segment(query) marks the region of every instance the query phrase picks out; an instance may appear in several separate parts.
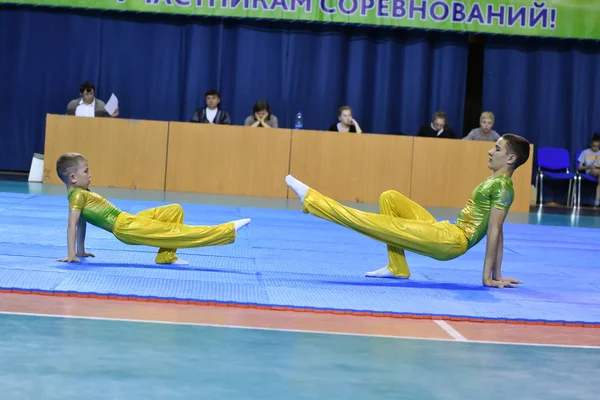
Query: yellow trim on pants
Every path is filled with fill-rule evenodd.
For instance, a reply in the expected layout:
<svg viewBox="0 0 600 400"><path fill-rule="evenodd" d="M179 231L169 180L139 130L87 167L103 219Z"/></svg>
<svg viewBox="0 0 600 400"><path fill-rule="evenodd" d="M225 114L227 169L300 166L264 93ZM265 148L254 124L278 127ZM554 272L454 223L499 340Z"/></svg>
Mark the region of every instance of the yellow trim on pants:
<svg viewBox="0 0 600 400"><path fill-rule="evenodd" d="M156 257L156 262L160 264L171 264L179 258L175 254L176 249L230 244L235 241L236 234L233 222L212 226L191 226L183 224L184 216L183 210L179 204L174 204L145 210L135 215L123 212L117 217L113 231L114 236L124 243L132 245L144 245L160 248Z"/></svg>
<svg viewBox="0 0 600 400"><path fill-rule="evenodd" d="M461 229L447 221L436 221L434 217L421 206L396 191L387 191L381 194L379 203L380 214L364 212L343 205L334 200L329 198L310 188L304 199L304 211L318 217L344 226L388 245L389 263L387 267L397 277L410 277L410 272L405 255L405 250L424 255L439 260L449 260L464 254L467 250L467 238Z"/></svg>

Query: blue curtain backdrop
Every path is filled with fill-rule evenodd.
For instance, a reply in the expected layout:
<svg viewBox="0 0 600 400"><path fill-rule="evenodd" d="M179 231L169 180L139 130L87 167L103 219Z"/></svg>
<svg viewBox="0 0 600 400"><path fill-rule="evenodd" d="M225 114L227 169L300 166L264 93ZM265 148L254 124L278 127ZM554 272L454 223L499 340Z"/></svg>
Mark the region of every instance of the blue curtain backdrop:
<svg viewBox="0 0 600 400"><path fill-rule="evenodd" d="M0 8L0 105L0 170L28 171L33 152L43 152L46 113L65 113L68 101L78 96L79 86L84 80L97 81L100 73L102 22L99 18L84 16L75 17L61 13L54 13L49 16L43 13Z"/></svg>
<svg viewBox="0 0 600 400"><path fill-rule="evenodd" d="M550 40L518 39L496 36L486 38L484 64L483 107L494 112L496 117L495 128L499 133L515 133L526 137L538 147L559 147L568 149L574 157L577 150L588 147L593 132L600 132L600 42L582 42L567 40Z"/></svg>
<svg viewBox="0 0 600 400"><path fill-rule="evenodd" d="M324 130L337 121L336 110L341 105L352 105L355 117L365 132L415 134L421 125L428 123L434 111L445 110L455 131L461 132L467 67L467 36L459 34L311 24L296 24L259 21L206 19L123 13L106 13L56 9L0 6L0 113L0 170L24 171L29 169L32 153L43 152L46 113L65 114L67 102L77 97L80 84L87 79L96 84L97 98L107 101L113 91L120 99L120 118L188 121L196 108L204 104L204 91L214 88L221 92L223 106L231 114L234 124L242 124L257 99L267 99L283 127L292 127L295 114L302 110L306 129Z"/></svg>

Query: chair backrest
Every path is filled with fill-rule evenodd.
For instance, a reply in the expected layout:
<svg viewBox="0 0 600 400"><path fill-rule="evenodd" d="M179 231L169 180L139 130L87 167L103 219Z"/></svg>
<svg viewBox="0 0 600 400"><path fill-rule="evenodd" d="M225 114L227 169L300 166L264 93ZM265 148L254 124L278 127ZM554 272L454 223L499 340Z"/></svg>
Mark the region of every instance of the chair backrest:
<svg viewBox="0 0 600 400"><path fill-rule="evenodd" d="M581 154L584 150L579 150L576 152L575 161L575 169L577 170L579 163L579 158Z"/></svg>
<svg viewBox="0 0 600 400"><path fill-rule="evenodd" d="M544 169L555 170L570 169L570 158L568 150L563 148L548 147L538 148L537 159L538 167Z"/></svg>

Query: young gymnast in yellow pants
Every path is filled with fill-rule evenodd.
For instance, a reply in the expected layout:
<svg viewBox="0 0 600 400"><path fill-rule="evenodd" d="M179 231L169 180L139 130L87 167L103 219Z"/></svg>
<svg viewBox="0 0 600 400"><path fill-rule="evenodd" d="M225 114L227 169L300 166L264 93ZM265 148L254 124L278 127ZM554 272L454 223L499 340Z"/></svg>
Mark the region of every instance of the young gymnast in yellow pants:
<svg viewBox="0 0 600 400"><path fill-rule="evenodd" d="M229 244L234 242L238 230L250 222L250 219L244 219L213 226L185 226L183 209L177 204L148 209L134 215L122 211L98 194L89 190L91 179L87 160L83 155L75 153L64 153L57 161L57 174L67 187L69 203L69 216L67 237L68 257L59 260L66 262L81 262L77 257L94 257L85 251L86 222L112 233L117 239L126 244L151 246L159 248L155 261L160 264L187 264L187 262L179 259L175 254L177 249Z"/></svg>
<svg viewBox="0 0 600 400"><path fill-rule="evenodd" d="M344 226L388 245L389 266L365 274L370 277L395 278L409 278L410 272L405 255L405 250L424 255L439 260L450 260L463 254L488 235L482 281L485 286L504 287L512 287L521 281L511 278L502 278L501 269L503 250L503 223L514 198L513 186L511 177L515 170L529 159L529 142L520 136L507 134L498 140L489 152L489 161L488 166L493 172L491 176L476 187L466 205L460 212L454 225L447 221L436 221L434 217L421 206L396 191L386 191L381 195L379 204L380 214L363 212L340 204L304 184L290 175L286 176L286 182L303 203L304 212Z"/></svg>

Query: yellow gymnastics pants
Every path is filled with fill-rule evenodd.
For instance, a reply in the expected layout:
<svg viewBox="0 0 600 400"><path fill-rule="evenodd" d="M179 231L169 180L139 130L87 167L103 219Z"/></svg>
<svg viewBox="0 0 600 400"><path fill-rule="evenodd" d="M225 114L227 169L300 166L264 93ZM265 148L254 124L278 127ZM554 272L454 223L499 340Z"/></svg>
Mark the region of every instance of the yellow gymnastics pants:
<svg viewBox="0 0 600 400"><path fill-rule="evenodd" d="M447 221L437 222L434 217L421 206L396 191L387 191L381 194L379 202L380 214L364 212L343 205L329 198L310 188L304 200L304 212L344 226L388 245L389 263L387 267L396 276L409 278L410 272L405 255L405 250L424 255L439 260L449 260L464 254L467 250L467 238L461 229Z"/></svg>
<svg viewBox="0 0 600 400"><path fill-rule="evenodd" d="M230 244L235 241L236 234L233 222L212 226L191 226L183 224L184 212L180 205L174 204L148 209L134 215L123 212L117 217L113 231L114 236L124 243L132 245L145 245L159 248L155 262L161 264L171 264L179 258L175 255L176 249Z"/></svg>

